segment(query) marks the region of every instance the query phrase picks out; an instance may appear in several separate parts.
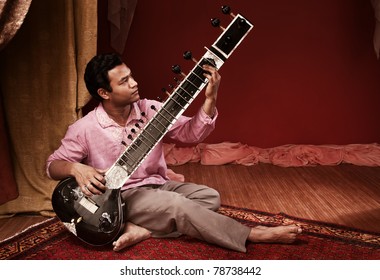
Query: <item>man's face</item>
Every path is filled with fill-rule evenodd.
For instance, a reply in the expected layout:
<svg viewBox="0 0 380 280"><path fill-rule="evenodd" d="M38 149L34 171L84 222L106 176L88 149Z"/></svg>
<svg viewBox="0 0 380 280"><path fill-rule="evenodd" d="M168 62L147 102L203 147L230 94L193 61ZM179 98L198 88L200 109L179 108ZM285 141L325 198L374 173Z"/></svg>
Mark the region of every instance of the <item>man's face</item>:
<svg viewBox="0 0 380 280"><path fill-rule="evenodd" d="M112 90L108 95L111 102L117 107L121 106L125 106L133 103L139 100L140 98L138 90L138 84L132 76L131 70L124 64L120 64L122 65L117 66L108 72L110 83Z"/></svg>

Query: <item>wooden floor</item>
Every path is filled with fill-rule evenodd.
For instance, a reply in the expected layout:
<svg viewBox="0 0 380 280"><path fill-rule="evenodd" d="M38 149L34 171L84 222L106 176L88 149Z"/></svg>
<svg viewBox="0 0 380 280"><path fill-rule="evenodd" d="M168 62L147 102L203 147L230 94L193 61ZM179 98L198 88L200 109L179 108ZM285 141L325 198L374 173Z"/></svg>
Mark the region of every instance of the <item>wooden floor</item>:
<svg viewBox="0 0 380 280"><path fill-rule="evenodd" d="M233 206L242 207L274 213L283 212L287 214L303 218L345 225L372 231L380 232L380 167L362 167L345 164L337 166L324 166L289 168L285 168L267 164L260 164L248 167L239 165L209 166L202 166L198 164L189 164L172 168L174 171L185 175L186 180L199 183L205 184L218 190L221 195L222 203Z"/></svg>
<svg viewBox="0 0 380 280"><path fill-rule="evenodd" d="M325 166L290 168L286 168L265 164L260 164L248 167L240 165L206 166L196 163L170 167L176 172L184 175L186 180L207 185L216 189L220 192L223 204L275 213L281 212L298 217L344 225L371 231L380 232L380 167L362 167L345 164L337 166ZM7 238L29 226L45 219L44 217L32 215L19 215L12 218L0 219L0 240Z"/></svg>

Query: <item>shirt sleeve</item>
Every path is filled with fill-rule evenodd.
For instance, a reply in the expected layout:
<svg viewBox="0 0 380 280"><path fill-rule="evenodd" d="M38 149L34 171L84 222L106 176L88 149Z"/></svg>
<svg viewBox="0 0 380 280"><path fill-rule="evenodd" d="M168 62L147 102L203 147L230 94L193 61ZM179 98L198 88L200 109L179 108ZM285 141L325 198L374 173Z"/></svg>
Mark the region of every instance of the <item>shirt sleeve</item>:
<svg viewBox="0 0 380 280"><path fill-rule="evenodd" d="M58 160L62 160L70 162L81 162L85 158L87 154L86 150L85 145L81 143L81 139L80 134L81 129L74 125L71 125L68 129L65 136L61 141L60 147L51 154L48 158L46 164L46 172L50 179L51 178L49 170L50 165L53 161Z"/></svg>
<svg viewBox="0 0 380 280"><path fill-rule="evenodd" d="M213 131L215 127L215 123L218 115L218 111L216 110L212 118L206 114L201 107L196 114L192 117L181 116L168 132L167 135L168 138L184 143L198 143L202 141Z"/></svg>

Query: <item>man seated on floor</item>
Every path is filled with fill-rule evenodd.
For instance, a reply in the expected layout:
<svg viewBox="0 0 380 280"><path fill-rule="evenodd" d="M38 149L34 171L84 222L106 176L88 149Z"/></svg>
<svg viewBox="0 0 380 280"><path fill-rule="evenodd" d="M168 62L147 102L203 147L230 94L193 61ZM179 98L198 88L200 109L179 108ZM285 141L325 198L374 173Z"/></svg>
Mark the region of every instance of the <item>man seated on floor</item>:
<svg viewBox="0 0 380 280"><path fill-rule="evenodd" d="M161 142L159 142L143 162L122 187L122 199L126 204L124 216L127 222L124 231L113 244L113 250L118 251L150 237L172 236L176 233L183 234L234 250L246 252L246 242L266 242L291 243L302 230L295 225L271 227L258 226L251 228L216 212L220 205L220 198L218 192L209 187L188 182L184 183L169 180ZM161 106L159 102L140 98L138 84L132 75L131 69L115 54L96 55L88 64L85 71L85 81L88 90L93 97L100 101L98 107L69 127L60 147L47 159L47 173L52 179L60 180L70 176L75 178L83 193L88 196L99 195L106 189L104 173L125 150L125 145L131 144L130 133L137 123L147 123ZM218 113L216 109L217 94L221 78L217 70L209 65L203 65L204 75L209 81L205 91L205 99L203 105L193 117L181 116L166 134L169 138L185 143L197 143L203 141L214 128Z"/></svg>

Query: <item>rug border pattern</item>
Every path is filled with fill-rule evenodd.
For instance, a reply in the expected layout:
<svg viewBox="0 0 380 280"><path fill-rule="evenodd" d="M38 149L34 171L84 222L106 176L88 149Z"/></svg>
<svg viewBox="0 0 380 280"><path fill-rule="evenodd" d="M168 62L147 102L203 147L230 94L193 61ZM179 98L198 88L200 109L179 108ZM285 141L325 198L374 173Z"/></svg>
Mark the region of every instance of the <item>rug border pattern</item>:
<svg viewBox="0 0 380 280"><path fill-rule="evenodd" d="M380 233L368 231L342 225L295 217L281 212L277 214L233 206L222 205L219 211L221 213L229 216L243 223L248 220L258 224L270 226L295 224L303 229L303 234L320 237L349 242L364 246L368 246L376 248L380 248Z"/></svg>
<svg viewBox="0 0 380 280"><path fill-rule="evenodd" d="M276 214L228 205L222 205L218 212L250 226L259 225L265 225L270 226L296 224L302 228L304 234L316 237L340 241L363 247L370 247L374 249L380 249L380 233L365 231L350 227L300 218L281 213ZM56 216L45 221L35 224L16 234L4 240L0 241L0 260L19 258L31 251L37 252L38 248L43 248L47 242L54 242L73 236L59 220Z"/></svg>

